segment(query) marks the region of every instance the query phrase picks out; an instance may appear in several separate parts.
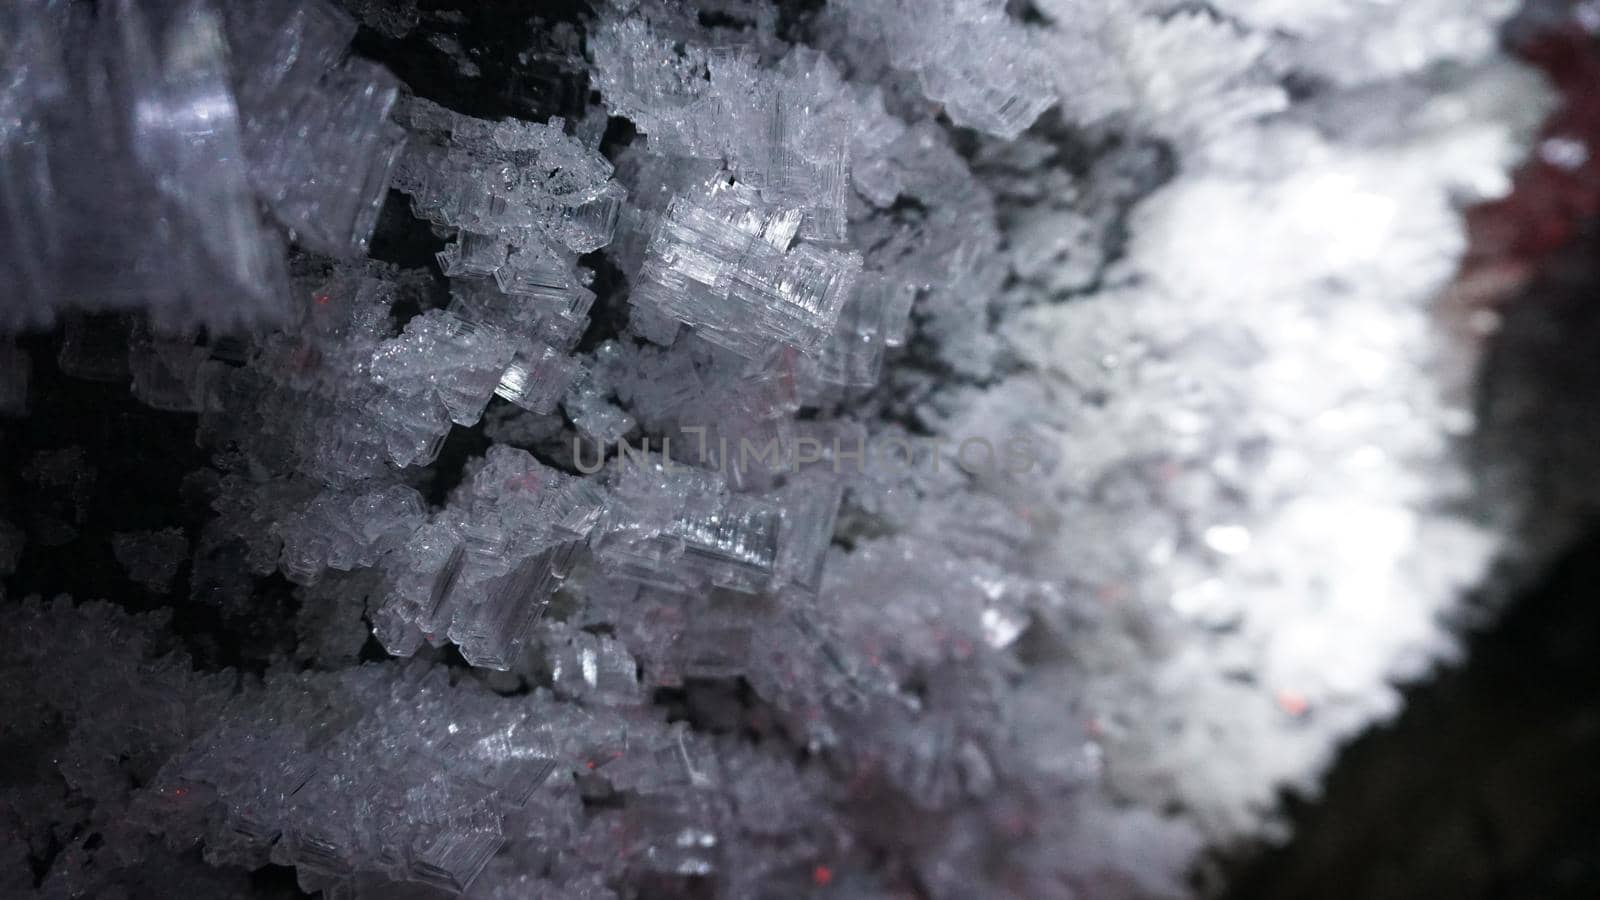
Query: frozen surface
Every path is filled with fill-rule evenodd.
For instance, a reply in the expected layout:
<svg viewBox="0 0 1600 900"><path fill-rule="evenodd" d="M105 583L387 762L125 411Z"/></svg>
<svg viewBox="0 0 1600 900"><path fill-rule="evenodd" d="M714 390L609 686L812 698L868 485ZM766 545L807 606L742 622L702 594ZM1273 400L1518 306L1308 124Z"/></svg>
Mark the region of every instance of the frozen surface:
<svg viewBox="0 0 1600 900"><path fill-rule="evenodd" d="M900 896L1181 897L1203 849L1272 830L1279 789L1311 788L1338 743L1397 709L1401 685L1456 651L1441 621L1482 576L1505 537L1459 512L1471 488L1453 442L1474 426L1462 389L1474 359L1430 318L1464 248L1459 204L1501 194L1543 104L1539 85L1492 49L1502 5L1225 2L1206 10L1104 1L838 1L800 15L756 3L607 2L527 53L585 73L563 114L538 121L468 113L350 53L358 19L387 41L430 41L460 78L490 77L460 14L406 3L261 3L13 1L0 14L0 235L0 330L65 320L57 364L69 377L125 385L142 404L193 418L208 461L183 487L205 524L116 534L112 549L131 580L159 595L188 579L187 616L133 615L97 598L8 600L19 640L0 660L0 698L15 710L32 777L0 785L27 827L0 836L0 879L56 841L38 884L48 894L235 894L237 869L278 862L332 897ZM0 572L80 534L97 474L80 448L45 448L20 464L43 502L0 523ZM208 620L294 637L223 672L193 665L184 644ZM401 264L362 258L385 200L425 252ZM33 359L0 337L0 416L27 410Z"/></svg>

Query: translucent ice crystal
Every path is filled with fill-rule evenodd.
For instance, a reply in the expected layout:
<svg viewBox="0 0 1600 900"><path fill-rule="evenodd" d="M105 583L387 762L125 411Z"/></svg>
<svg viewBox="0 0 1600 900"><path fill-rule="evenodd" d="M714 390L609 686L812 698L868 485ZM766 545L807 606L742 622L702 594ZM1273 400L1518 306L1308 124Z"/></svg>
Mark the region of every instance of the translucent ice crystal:
<svg viewBox="0 0 1600 900"><path fill-rule="evenodd" d="M417 136L418 146L408 151L399 171L397 186L411 195L414 210L425 218L478 235L477 241L500 246L500 255L489 258L489 247L463 252L463 265L498 268L519 261L505 254L514 246L539 241L580 254L609 244L625 195L611 178L611 163L564 132L560 118L544 124L511 121L493 122L462 116L422 99L408 99L401 119Z"/></svg>
<svg viewBox="0 0 1600 900"><path fill-rule="evenodd" d="M282 566L285 575L294 580L309 584L326 568L344 570L373 565L382 554L396 547L420 522L424 508L415 490L401 486L387 486L375 489L322 494L305 507L291 514L281 525L284 540Z"/></svg>
<svg viewBox="0 0 1600 900"><path fill-rule="evenodd" d="M478 327L445 311L432 310L408 322L402 335L381 345L375 352L371 370L375 382L407 396L438 396L454 422L465 425L476 424L491 396L495 393L518 350L503 332Z"/></svg>
<svg viewBox="0 0 1600 900"><path fill-rule="evenodd" d="M222 324L271 316L278 311L278 252L258 219L243 157L240 118L228 80L227 39L220 16L207 4L192 1L166 11L156 2L125 2L97 19L68 15L56 5L32 0L9 7L7 33L23 35L25 52L8 56L8 101L29 125L0 131L5 177L0 183L0 207L7 222L6 280L18 286L4 307L4 326L49 322L53 307L74 295L106 307L148 305L159 315L180 321L191 318ZM220 289L228 298L218 304L201 298ZM69 46L83 55L76 65L66 63ZM183 180L164 186L168 172L184 172ZM105 88L93 87L96 70Z"/></svg>
<svg viewBox="0 0 1600 900"><path fill-rule="evenodd" d="M595 553L622 574L665 587L682 590L704 584L745 592L758 592L789 584L814 591L838 504L838 489L825 483L809 484L788 494L765 496L732 493L717 474L672 464L668 459L635 459L624 455L617 460L610 504L594 541Z"/></svg>
<svg viewBox="0 0 1600 900"><path fill-rule="evenodd" d="M1011 19L1000 0L941 0L931 3L873 0L844 5L851 29L883 42L893 67L916 73L920 88L929 99L942 104L953 121L1005 138L1014 138L1057 100L1047 73L1050 62L1033 44L1034 35Z"/></svg>
<svg viewBox="0 0 1600 900"><path fill-rule="evenodd" d="M422 642L455 642L469 661L494 668L509 668L550 599L573 565L577 542L587 539L600 515L606 498L590 484L546 468L522 451L497 447L444 517L414 530L404 548L387 561L391 595L376 614L379 633L391 651L409 656Z"/></svg>
<svg viewBox="0 0 1600 900"><path fill-rule="evenodd" d="M228 326L285 318L282 243L256 212L259 200L305 245L337 254L363 250L384 194L400 133L386 118L398 87L380 68L345 58L355 25L324 0L289 0L222 7L203 0L128 0L87 16L58 4L29 0L8 7L3 24L20 49L6 58L5 128L0 130L0 214L9 224L1 267L18 289L0 312L0 327L49 322L57 306L146 309L167 326Z"/></svg>
<svg viewBox="0 0 1600 900"><path fill-rule="evenodd" d="M836 325L841 310L855 288L862 264L858 255L808 243L794 243L802 212L765 203L749 186L717 179L698 191L673 200L651 242L632 302L691 327L698 336L747 358L758 358L776 344L790 345L806 353L816 352Z"/></svg>
<svg viewBox="0 0 1600 900"><path fill-rule="evenodd" d="M323 0L274 0L270 2L229 5L229 32L237 70L236 91L241 110L243 146L251 162L251 181L275 215L302 244L335 256L364 251L377 218L403 134L388 117L398 95L398 84L378 66L349 56L348 48L357 24Z"/></svg>
<svg viewBox="0 0 1600 900"><path fill-rule="evenodd" d="M775 69L764 67L750 48L711 48L683 38L684 25L671 13L632 17L608 24L591 37L589 45L599 69L598 85L613 111L628 117L649 137L652 153L725 161L741 180L757 188L766 201L800 211L799 235L808 239L838 242L846 237L846 211L851 165L868 163L868 148L886 128L892 134L896 123L872 113L866 93L847 85L824 55L798 47Z"/></svg>

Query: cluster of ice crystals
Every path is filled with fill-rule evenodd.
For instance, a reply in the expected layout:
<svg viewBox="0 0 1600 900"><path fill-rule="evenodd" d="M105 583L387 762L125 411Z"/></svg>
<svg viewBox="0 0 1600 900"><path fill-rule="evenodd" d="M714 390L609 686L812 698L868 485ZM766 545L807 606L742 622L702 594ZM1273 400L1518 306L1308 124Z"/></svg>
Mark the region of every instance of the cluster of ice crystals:
<svg viewBox="0 0 1600 900"><path fill-rule="evenodd" d="M426 100L409 99L400 119L421 138L410 148L398 175L397 187L411 195L414 209L420 217L462 230L461 240L447 262L480 275L495 275L505 264L515 268L536 258L519 256L531 242L557 246L577 254L592 251L610 242L625 194L611 178L611 163L564 132L564 122L558 118L544 124L511 121L489 122L456 114ZM515 282L519 276L514 270L499 280ZM503 253L492 252L488 244L504 244Z"/></svg>
<svg viewBox="0 0 1600 900"><path fill-rule="evenodd" d="M710 586L748 593L760 593L790 586L815 592L839 499L837 486L816 479L804 486L808 494L802 499L799 489L771 496L731 493L722 479L706 471L671 465L670 461L628 462L625 456L619 458L610 504L595 543L595 554L616 574L639 578L671 590L685 590Z"/></svg>
<svg viewBox="0 0 1600 900"><path fill-rule="evenodd" d="M1053 61L1036 47L1034 34L1011 17L1003 0L938 0L929 3L912 0L871 0L867 2L840 4L851 29L867 40L881 41L892 67L916 74L919 89L928 100L941 104L953 122L1003 138L1015 138L1056 102L1055 86L1049 71Z"/></svg>
<svg viewBox="0 0 1600 900"><path fill-rule="evenodd" d="M391 594L376 613L379 637L393 654L413 655L423 642L455 641L470 662L494 668L507 668L572 564L576 543L590 535L605 498L593 485L545 467L525 452L497 446L447 508L413 531L407 542L384 560Z"/></svg>
<svg viewBox="0 0 1600 900"><path fill-rule="evenodd" d="M608 2L567 27L527 53L588 74L547 121L469 116L349 55L355 22L321 0L215 5L199 0L13 1L0 18L0 275L16 288L0 308L0 328L47 320L68 300L147 316L68 316L56 366L70 377L122 383L151 408L194 416L209 463L183 486L210 514L196 532L141 525L110 540L131 581L201 610L242 633L290 634L264 650L240 638L238 672L202 674L177 647L192 633L97 602L19 603L20 650L0 660L0 698L14 711L31 779L0 779L0 804L27 811L25 832L0 834L0 891L15 860L45 860L39 886L54 894L238 894L220 866L294 865L304 887L337 896L585 897L724 896L1183 896L1199 850L1260 831L1281 786L1311 784L1336 742L1395 708L1395 688L1453 649L1435 621L1492 556L1498 538L1454 511L1467 482L1449 442L1468 425L1427 306L1463 250L1456 201L1502 191L1538 90L1489 51L1500 5L1226 2L1205 9L1093 0L977 1L840 0L796 14L759 2ZM80 537L100 477L81 448L45 448L23 463L23 512L0 522L0 571ZM498 12L347 2L388 39L412 34L483 77L451 27ZM430 249L402 266L337 258L364 250L392 175ZM27 411L33 360L0 335L0 416Z"/></svg>
<svg viewBox="0 0 1600 900"><path fill-rule="evenodd" d="M748 359L757 359L783 345L814 354L835 329L843 306L855 291L862 264L858 254L809 243L793 243L801 221L801 210L765 204L752 188L716 179L702 189L674 198L653 236L630 301L650 314L686 324L701 338Z"/></svg>
<svg viewBox="0 0 1600 900"><path fill-rule="evenodd" d="M387 120L399 88L380 68L349 55L349 45L356 33L356 22L321 0L292 0L227 6L233 64L244 76L236 79L243 147L251 163L250 180L275 216L302 245L334 256L365 248L389 184L390 170L403 141L400 127Z"/></svg>

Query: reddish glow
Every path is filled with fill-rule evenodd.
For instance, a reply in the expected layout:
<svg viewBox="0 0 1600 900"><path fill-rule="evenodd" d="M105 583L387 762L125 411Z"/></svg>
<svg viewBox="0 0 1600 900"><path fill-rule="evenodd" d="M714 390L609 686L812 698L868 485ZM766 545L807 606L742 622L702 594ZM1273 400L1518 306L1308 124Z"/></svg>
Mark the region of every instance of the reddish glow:
<svg viewBox="0 0 1600 900"><path fill-rule="evenodd" d="M327 294L323 294L315 297L315 302L319 305L328 305L331 301L331 296Z"/></svg>
<svg viewBox="0 0 1600 900"><path fill-rule="evenodd" d="M830 867L823 865L817 865L813 870L812 875L812 879L815 884L820 887L825 887L829 885L834 877Z"/></svg>
<svg viewBox="0 0 1600 900"><path fill-rule="evenodd" d="M1306 713L1309 708L1309 701L1300 694L1286 690L1278 692L1276 699L1278 706L1289 715L1298 717Z"/></svg>
<svg viewBox="0 0 1600 900"><path fill-rule="evenodd" d="M543 481L534 473L525 473L508 479L505 484L507 490L520 490L537 491Z"/></svg>
<svg viewBox="0 0 1600 900"><path fill-rule="evenodd" d="M1512 48L1517 55L1541 70L1559 91L1561 103L1544 124L1538 144L1554 138L1588 151L1566 164L1535 152L1513 178L1514 189L1508 196L1473 207L1466 214L1471 244L1455 292L1468 301L1492 302L1507 297L1546 260L1577 236L1583 222L1600 212L1600 102L1600 93L1591 90L1600 74L1600 59L1592 50L1592 36L1576 26L1544 30Z"/></svg>
<svg viewBox="0 0 1600 900"><path fill-rule="evenodd" d="M179 787L175 788L173 792L174 796L181 798L187 794L187 788Z"/></svg>
<svg viewBox="0 0 1600 900"><path fill-rule="evenodd" d="M1100 586L1095 593L1096 600L1104 604L1117 603L1127 598L1128 590L1125 585L1118 583L1111 583Z"/></svg>

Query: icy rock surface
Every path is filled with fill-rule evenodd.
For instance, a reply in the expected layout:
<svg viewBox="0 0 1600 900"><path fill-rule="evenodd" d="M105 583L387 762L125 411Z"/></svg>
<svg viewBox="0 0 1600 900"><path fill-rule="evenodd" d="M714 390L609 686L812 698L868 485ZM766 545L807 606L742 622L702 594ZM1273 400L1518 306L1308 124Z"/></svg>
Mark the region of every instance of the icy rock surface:
<svg viewBox="0 0 1600 900"><path fill-rule="evenodd" d="M201 531L117 534L113 549L133 580L161 593L186 561L197 617L292 630L292 645L197 670L173 621L90 600L12 601L20 651L0 657L0 683L36 777L0 785L28 828L0 838L0 862L45 857L39 888L60 895L138 892L170 870L168 895L274 861L331 897L1010 896L1185 896L1202 849L1269 830L1280 788L1310 788L1338 742L1396 710L1399 685L1455 651L1439 620L1481 576L1503 536L1455 511L1470 488L1451 441L1473 427L1461 389L1473 361L1430 321L1430 302L1464 250L1458 204L1502 193L1541 104L1538 84L1492 51L1501 5L1238 2L1203 10L1107 0L1038 0L1024 17L999 0L838 0L801 15L751 3L607 2L579 19L584 52L561 52L579 108L541 121L468 115L348 54L356 20L321 0L242 4L20 0L0 9L0 228L1 328L48 321L68 302L142 314L68 319L58 365L71 376L127 384L142 403L195 417L210 463L184 486L209 512ZM42 501L0 529L0 571L31 541L58 547L79 533L96 473L72 447L24 462ZM391 182L395 214L443 250L403 265L359 258ZM350 0L350 12L390 40L479 13ZM31 360L0 342L0 413L26 409ZM463 69L476 58L441 31L432 44ZM268 586L295 602L271 624Z"/></svg>

